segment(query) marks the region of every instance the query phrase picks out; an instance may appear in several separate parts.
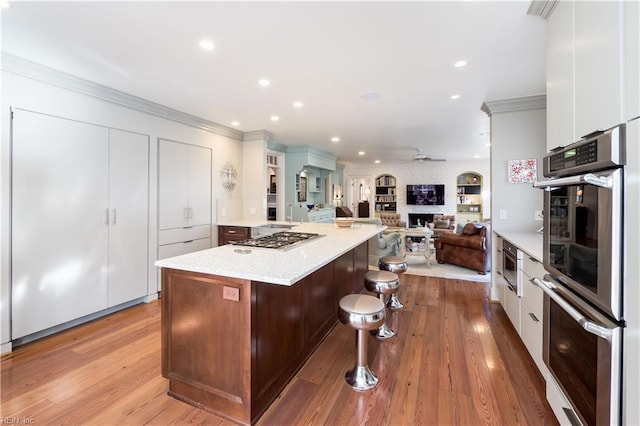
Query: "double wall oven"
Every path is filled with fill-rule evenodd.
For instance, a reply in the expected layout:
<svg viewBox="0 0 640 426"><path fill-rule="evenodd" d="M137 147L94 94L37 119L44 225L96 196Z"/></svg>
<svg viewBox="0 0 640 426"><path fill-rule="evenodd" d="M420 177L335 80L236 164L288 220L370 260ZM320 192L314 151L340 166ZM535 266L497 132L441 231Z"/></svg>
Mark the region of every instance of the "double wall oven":
<svg viewBox="0 0 640 426"><path fill-rule="evenodd" d="M624 248L624 229L625 127L622 125L587 137L581 141L550 153L544 160L544 176L551 179L534 183L536 187L544 189L544 266L548 273L534 282L545 292L544 308L543 359L572 406L578 419L586 425L621 424L622 354L624 323L623 300L625 292L623 284Z"/></svg>

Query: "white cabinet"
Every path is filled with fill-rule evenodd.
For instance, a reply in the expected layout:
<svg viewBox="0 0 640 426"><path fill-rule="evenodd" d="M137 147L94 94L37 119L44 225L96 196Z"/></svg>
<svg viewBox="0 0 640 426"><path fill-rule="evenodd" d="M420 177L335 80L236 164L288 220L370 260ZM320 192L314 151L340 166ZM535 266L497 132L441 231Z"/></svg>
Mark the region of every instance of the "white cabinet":
<svg viewBox="0 0 640 426"><path fill-rule="evenodd" d="M574 91L573 42L573 3L569 1L557 2L555 8L547 23L547 109L547 147L549 151L557 147L566 145L576 140L574 132L574 112L573 95Z"/></svg>
<svg viewBox="0 0 640 426"><path fill-rule="evenodd" d="M521 318L521 337L531 356L535 362L539 370L544 373L547 370L542 357L543 337L543 301L544 295L542 290L532 282L533 278L538 278L543 279L545 272L543 265L537 260L525 254L523 262L522 277Z"/></svg>
<svg viewBox="0 0 640 426"><path fill-rule="evenodd" d="M617 1L600 2L596 1L574 1L574 7L575 115L575 135L577 139L597 129L606 129L626 121L623 116L623 65L624 65L622 36L623 24L623 2Z"/></svg>
<svg viewBox="0 0 640 426"><path fill-rule="evenodd" d="M147 281L148 175L148 137L22 110L15 110L13 119L12 222L12 340L70 321L146 294Z"/></svg>
<svg viewBox="0 0 640 426"><path fill-rule="evenodd" d="M211 224L211 149L162 139L159 143L159 165L158 169L159 177L159 230Z"/></svg>
<svg viewBox="0 0 640 426"><path fill-rule="evenodd" d="M335 208L323 208L325 209L316 210L308 212L308 218L309 222L322 223L332 223L335 217Z"/></svg>
<svg viewBox="0 0 640 426"><path fill-rule="evenodd" d="M638 45L637 32L638 18L635 2L615 1L601 2L559 1L547 21L547 150L575 142L585 135L597 129L606 129L624 122L633 117L632 111L640 109L632 98L637 98L638 78Z"/></svg>
<svg viewBox="0 0 640 426"><path fill-rule="evenodd" d="M504 298L505 294L506 283L502 275L503 265L503 238L495 234L493 236L494 240L492 247L493 252L492 255L493 262L492 271L496 271L492 276L492 298L499 301L504 306L505 302Z"/></svg>

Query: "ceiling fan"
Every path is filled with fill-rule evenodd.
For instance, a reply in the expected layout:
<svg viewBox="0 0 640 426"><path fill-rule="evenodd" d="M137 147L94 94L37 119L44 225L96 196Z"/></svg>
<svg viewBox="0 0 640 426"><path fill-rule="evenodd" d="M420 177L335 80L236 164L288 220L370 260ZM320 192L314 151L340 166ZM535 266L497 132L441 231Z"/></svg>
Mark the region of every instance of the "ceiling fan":
<svg viewBox="0 0 640 426"><path fill-rule="evenodd" d="M412 160L406 162L414 162L418 163L429 162L442 162L447 160L445 159L440 159L432 158L428 156L422 152L422 149L418 148L420 149L416 149L417 152L412 159Z"/></svg>

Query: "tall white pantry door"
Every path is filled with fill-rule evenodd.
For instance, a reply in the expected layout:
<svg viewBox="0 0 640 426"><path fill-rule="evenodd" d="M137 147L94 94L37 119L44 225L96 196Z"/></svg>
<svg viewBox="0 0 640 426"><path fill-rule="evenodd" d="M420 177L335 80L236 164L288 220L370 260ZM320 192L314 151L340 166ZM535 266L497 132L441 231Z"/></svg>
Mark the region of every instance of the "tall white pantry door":
<svg viewBox="0 0 640 426"><path fill-rule="evenodd" d="M22 110L14 110L12 152L12 340L103 309L107 308L108 206L108 129Z"/></svg>
<svg viewBox="0 0 640 426"><path fill-rule="evenodd" d="M149 137L145 135L110 129L109 134L109 210L110 217L109 234L109 274L108 307L114 306L147 295L148 245Z"/></svg>

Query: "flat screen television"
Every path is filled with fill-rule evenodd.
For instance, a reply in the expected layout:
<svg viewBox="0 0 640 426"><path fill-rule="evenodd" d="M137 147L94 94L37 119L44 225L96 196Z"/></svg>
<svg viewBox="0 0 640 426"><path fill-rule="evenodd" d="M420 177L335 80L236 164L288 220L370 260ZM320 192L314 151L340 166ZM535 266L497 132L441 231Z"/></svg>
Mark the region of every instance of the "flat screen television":
<svg viewBox="0 0 640 426"><path fill-rule="evenodd" d="M437 205L441 206L445 205L444 192L445 184L415 184L406 186L406 204L411 205Z"/></svg>

